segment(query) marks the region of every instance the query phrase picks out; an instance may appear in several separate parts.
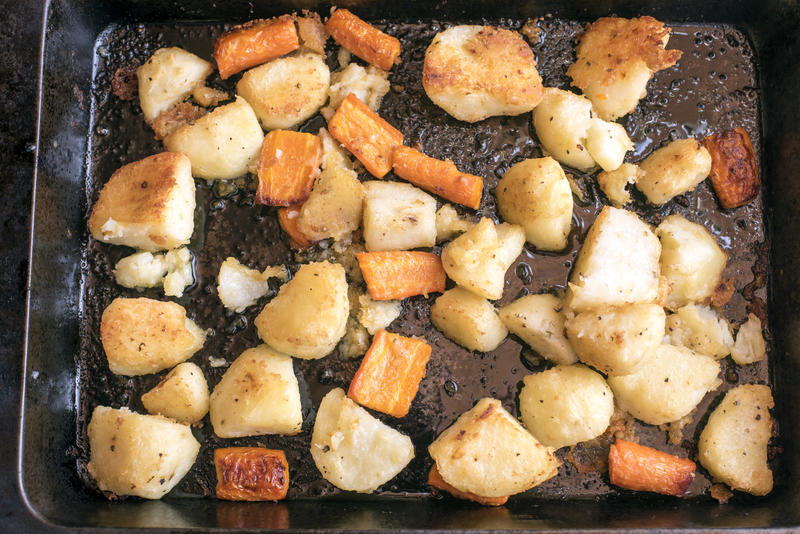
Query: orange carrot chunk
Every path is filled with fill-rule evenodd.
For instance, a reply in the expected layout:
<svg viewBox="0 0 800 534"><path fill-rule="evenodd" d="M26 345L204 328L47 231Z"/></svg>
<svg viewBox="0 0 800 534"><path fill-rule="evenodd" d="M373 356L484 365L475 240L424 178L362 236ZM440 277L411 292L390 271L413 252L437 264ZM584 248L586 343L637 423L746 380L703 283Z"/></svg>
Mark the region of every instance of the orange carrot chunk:
<svg viewBox="0 0 800 534"><path fill-rule="evenodd" d="M294 21L291 16L283 16L275 19L257 20L249 22L223 34L215 40L213 55L218 67L220 76L223 80L247 68L258 65L291 52L299 47L299 41Z"/></svg>
<svg viewBox="0 0 800 534"><path fill-rule="evenodd" d="M262 501L277 500L285 498L289 484L289 473L288 464L283 451L267 449L262 447L231 447L214 450L214 459L217 478L216 495L218 499L245 501Z"/></svg>
<svg viewBox="0 0 800 534"><path fill-rule="evenodd" d="M345 9L337 9L331 16L326 24L326 29L336 42L363 60L384 70L390 70L401 52L401 44L399 40L381 31Z"/></svg>
<svg viewBox="0 0 800 534"><path fill-rule="evenodd" d="M675 456L633 442L617 439L610 449L609 454L609 473L611 483L622 488L639 491L648 491L666 495L681 496L691 483L695 475L696 464L688 459Z"/></svg>
<svg viewBox="0 0 800 534"><path fill-rule="evenodd" d="M343 101L334 115L328 123L329 133L342 144L361 161L369 172L378 178L385 176L392 168L392 158L394 150L403 143L403 134L396 129L368 107L357 97L351 93Z"/></svg>
<svg viewBox="0 0 800 534"><path fill-rule="evenodd" d="M445 288L446 276L439 256L433 253L417 251L383 251L359 253L356 256L371 298L375 300L394 300L416 295L425 295L436 292L443 292Z"/></svg>
<svg viewBox="0 0 800 534"><path fill-rule="evenodd" d="M435 463L429 472L428 485L443 491L445 491L457 498L473 501L486 506L501 506L507 502L509 496L499 497L484 497L468 492L461 491L452 486L443 479Z"/></svg>
<svg viewBox="0 0 800 534"><path fill-rule="evenodd" d="M297 224L298 219L303 204L297 204L292 206L281 208L278 211L278 217L279 223L285 232L289 235L291 248L298 250L310 247L313 243L300 230Z"/></svg>
<svg viewBox="0 0 800 534"><path fill-rule="evenodd" d="M427 156L419 151L405 146L400 146L395 149L393 157L393 166L395 174L417 186L451 201L476 209L480 206L483 188L483 179L478 176L460 172L452 162L448 160L443 161Z"/></svg>
<svg viewBox="0 0 800 534"><path fill-rule="evenodd" d="M287 206L305 201L309 196L318 173L322 150L320 138L313 134L282 130L273 130L266 135L263 142L258 170L258 188L256 194L256 203L277 206Z"/></svg>
<svg viewBox="0 0 800 534"><path fill-rule="evenodd" d="M411 403L416 395L421 381L425 374L425 369L431 354L431 348L426 342L390 333L384 330L379 330L365 356L349 387L348 396L363 406L397 417L404 417L408 413Z"/></svg>

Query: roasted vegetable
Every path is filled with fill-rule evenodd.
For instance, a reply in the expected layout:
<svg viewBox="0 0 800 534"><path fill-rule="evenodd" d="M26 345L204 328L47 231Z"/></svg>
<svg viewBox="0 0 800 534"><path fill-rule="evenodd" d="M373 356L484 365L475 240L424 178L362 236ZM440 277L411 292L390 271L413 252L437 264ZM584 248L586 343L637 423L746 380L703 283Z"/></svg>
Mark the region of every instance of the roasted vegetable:
<svg viewBox="0 0 800 534"><path fill-rule="evenodd" d="M285 498L289 485L289 466L283 451L267 449L262 447L228 447L214 450L214 461L217 479L216 496L219 499L241 501L273 501Z"/></svg>
<svg viewBox="0 0 800 534"><path fill-rule="evenodd" d="M371 297L376 300L397 300L416 295L427 295L436 292L443 292L445 288L446 276L439 257L432 253L416 251L385 251L360 253L356 255L362 273Z"/></svg>
<svg viewBox="0 0 800 534"><path fill-rule="evenodd" d="M335 10L326 23L325 28L336 42L363 60L384 70L389 71L397 60L401 51L401 45L399 40L381 31L358 17L346 9L339 8Z"/></svg>
<svg viewBox="0 0 800 534"><path fill-rule="evenodd" d="M694 462L686 458L682 458L648 447L632 442L618 439L611 446L608 457L610 482L614 485L636 491L646 491L679 497L686 491L694 478L696 467Z"/></svg>
<svg viewBox="0 0 800 534"><path fill-rule="evenodd" d="M711 155L711 164L710 179L721 205L725 208L731 209L745 204L757 196L760 188L760 180L753 147L749 136L745 130L739 127L725 131L707 137L701 142Z"/></svg>
<svg viewBox="0 0 800 534"><path fill-rule="evenodd" d="M213 55L218 67L220 76L223 80L243 70L289 53L299 47L299 41L293 18L289 16L283 16L275 19L261 20L254 20L223 34L215 40Z"/></svg>

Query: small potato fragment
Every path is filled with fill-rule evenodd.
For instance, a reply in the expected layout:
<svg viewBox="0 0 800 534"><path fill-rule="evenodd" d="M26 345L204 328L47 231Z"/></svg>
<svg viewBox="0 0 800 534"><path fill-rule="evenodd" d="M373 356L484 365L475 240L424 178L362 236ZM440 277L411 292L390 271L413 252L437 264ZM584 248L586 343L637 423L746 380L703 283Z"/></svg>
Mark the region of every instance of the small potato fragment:
<svg viewBox="0 0 800 534"><path fill-rule="evenodd" d="M704 147L709 151L712 161L710 176L711 182L721 204L724 208L731 209L745 204L757 196L760 186L760 180L753 147L748 133L742 128L736 128L705 137L702 142Z"/></svg>
<svg viewBox="0 0 800 534"><path fill-rule="evenodd" d="M692 138L675 140L653 152L639 164L640 174L635 186L646 196L649 202L655 205L662 205L680 194L694 190L710 174L712 161L710 154L698 141Z"/></svg>
<svg viewBox="0 0 800 534"><path fill-rule="evenodd" d="M764 385L740 385L726 393L722 401L711 414L698 442L698 453L699 461L715 479L720 480L734 489L761 496L768 494L773 489L773 475L767 463L767 445L771 436L773 422L769 412L775 406L770 388Z"/></svg>
<svg viewBox="0 0 800 534"><path fill-rule="evenodd" d="M193 259L192 255L188 248L182 247L183 248L168 251L165 255L164 259L167 269L167 273L163 281L164 294L167 296L182 297L184 289L195 282L192 263Z"/></svg>
<svg viewBox="0 0 800 534"><path fill-rule="evenodd" d="M327 105L319 111L329 121L343 100L352 93L371 110L377 112L384 96L389 92L391 84L388 80L388 72L372 66L364 67L355 63L351 63L342 70L332 73L328 92L329 100Z"/></svg>
<svg viewBox="0 0 800 534"><path fill-rule="evenodd" d="M402 313L402 305L400 301L396 300L388 300L378 301L374 300L367 294L359 295L358 304L357 321L367 330L370 335L374 335L380 330L388 327Z"/></svg>
<svg viewBox="0 0 800 534"><path fill-rule="evenodd" d="M200 367L190 362L184 362L172 369L162 380L159 384L141 396L142 404L149 413L165 416L187 424L198 422L209 412L209 392L206 380Z"/></svg>
<svg viewBox="0 0 800 534"><path fill-rule="evenodd" d="M281 288L277 296L268 303L254 321L259 337L266 343L277 350L298 358L307 359L321 358L331 353L345 332L347 319L349 314L348 291L344 268L339 263L317 262L302 265L292 279Z"/></svg>
<svg viewBox="0 0 800 534"><path fill-rule="evenodd" d="M397 182L369 181L363 183L364 198L363 219L363 231L365 244L367 251L381 251L404 250L422 247L433 247L436 242L436 201L434 197L409 184Z"/></svg>
<svg viewBox="0 0 800 534"><path fill-rule="evenodd" d="M597 176L597 180L601 189L615 207L622 207L631 201L630 193L626 189L626 185L635 183L638 179L640 173L637 165L628 163L623 163L619 168L613 171L602 171Z"/></svg>
<svg viewBox="0 0 800 534"><path fill-rule="evenodd" d="M626 153L634 148L633 144L622 125L597 118L591 118L586 133L586 140L585 147L594 161L605 171L614 171L622 165Z"/></svg>
<svg viewBox="0 0 800 534"><path fill-rule="evenodd" d="M456 287L445 292L435 300L430 309L430 318L433 325L444 333L446 337L470 350L488 352L497 348L508 335L508 331L498 316L493 306L485 299L461 287Z"/></svg>
<svg viewBox="0 0 800 534"><path fill-rule="evenodd" d="M213 71L213 67L210 63L191 53L178 47L160 48L137 70L138 88L140 104L145 120L149 123L156 119L160 113L167 111L188 97L197 86L203 85L204 81Z"/></svg>
<svg viewBox="0 0 800 534"><path fill-rule="evenodd" d="M766 343L763 336L761 321L756 315L750 313L747 320L739 329L736 336L736 340L730 352L733 360L739 365L744 365L756 362L766 358Z"/></svg>
<svg viewBox="0 0 800 534"><path fill-rule="evenodd" d="M734 343L731 327L726 319L707 306L687 305L679 309L667 318L667 333L670 344L684 346L698 353L707 355L719 360L731 353Z"/></svg>
<svg viewBox="0 0 800 534"><path fill-rule="evenodd" d="M295 435L301 431L302 419L300 395L298 383L294 373L292 359L288 356L275 351L265 345L260 345L243 352L230 366L214 389L210 399L210 420L216 435L222 438L229 438L267 434Z"/></svg>
<svg viewBox="0 0 800 534"><path fill-rule="evenodd" d="M162 111L150 124L157 140L162 140L184 125L193 123L198 119L206 114L207 110L186 102L181 102L166 111Z"/></svg>
<svg viewBox="0 0 800 534"><path fill-rule="evenodd" d="M180 482L195 462L200 446L188 426L171 421L161 416L136 414L126 408L116 409L98 405L93 411L88 427L89 444L91 457L87 467L90 475L95 479L100 490L111 492L119 496L130 495L151 499L160 499Z"/></svg>
<svg viewBox="0 0 800 534"><path fill-rule="evenodd" d="M541 101L543 90L541 78L536 69L536 59L530 47L517 32L490 26L458 25L437 33L426 51L423 69L422 84L429 98L448 113L457 119L469 122L476 122L491 116L504 115L518 115L531 110Z"/></svg>
<svg viewBox="0 0 800 534"><path fill-rule="evenodd" d="M364 190L354 171L338 166L330 166L322 171L315 183L308 198L300 209L297 224L298 229L311 241L318 241L329 238L339 241L348 237L359 228L363 216Z"/></svg>
<svg viewBox="0 0 800 534"><path fill-rule="evenodd" d="M541 102L533 112L533 124L544 151L563 164L582 171L587 171L595 167L595 161L585 147L587 132L591 120L592 104L588 99L570 92L554 88L546 88Z"/></svg>
<svg viewBox="0 0 800 534"><path fill-rule="evenodd" d="M228 447L214 450L214 461L217 479L216 496L219 499L239 501L273 501L285 498L289 487L289 466L283 451L267 449L263 447Z"/></svg>
<svg viewBox="0 0 800 534"><path fill-rule="evenodd" d="M656 350L661 344L665 334L665 314L661 306L654 304L630 304L617 307L607 307L580 313L566 322L567 336L581 361L609 375L620 376L636 372L640 363Z"/></svg>
<svg viewBox="0 0 800 534"><path fill-rule="evenodd" d="M695 353L687 348L668 345L661 345L641 362L634 373L623 376L609 376L608 381L619 407L647 424L658 425L678 420L690 413L709 391L716 389L722 383L719 378L720 366L713 358Z"/></svg>
<svg viewBox="0 0 800 534"><path fill-rule="evenodd" d="M368 493L373 491L396 476L414 458L414 447L409 437L384 424L347 397L341 388L335 388L324 397L318 410L311 441L311 454L323 477L340 489Z"/></svg>
<svg viewBox="0 0 800 534"><path fill-rule="evenodd" d="M443 204L441 208L436 212L436 226L437 244L448 240L454 236L463 233L472 227L473 223L465 218L461 218L455 208L450 204Z"/></svg>
<svg viewBox="0 0 800 534"><path fill-rule="evenodd" d="M221 265L217 280L218 284L217 291L223 306L237 313L241 313L248 307L256 303L258 299L267 294L270 290L268 282L269 278L277 277L285 281L288 277L288 273L284 266L267 267L263 272L243 266L236 258L228 257Z"/></svg>
<svg viewBox="0 0 800 534"><path fill-rule="evenodd" d="M660 259L661 273L672 286L665 305L673 310L694 302L701 302L710 298L721 281L721 276L727 260L727 254L721 249L712 235L702 225L688 221L682 215L674 214L664 219L656 229L662 247Z"/></svg>
<svg viewBox="0 0 800 534"><path fill-rule="evenodd" d="M123 258L118 261L114 268L114 274L116 283L127 288L148 288L155 287L163 283L163 279L167 272L167 269L163 254L154 254L144 251L132 254Z"/></svg>
<svg viewBox="0 0 800 534"><path fill-rule="evenodd" d="M578 365L558 365L546 371L526 376L523 380L524 385L519 395L520 413L524 425L539 442L555 449L593 439L607 430L614 408L613 393L601 375L585 366Z"/></svg>
<svg viewBox="0 0 800 534"><path fill-rule="evenodd" d="M178 304L171 302L165 302L144 298L117 298L103 311L100 328L100 338L112 373L128 376L134 376L153 373L172 367L189 358L203 346L207 334L192 321L186 317L186 310Z"/></svg>
<svg viewBox="0 0 800 534"><path fill-rule="evenodd" d="M570 185L560 165L551 157L527 159L513 165L498 183L495 192L499 214L510 223L519 224L525 231L527 241L540 250L557 251L565 248L570 229L573 209L573 199Z"/></svg>
<svg viewBox="0 0 800 534"><path fill-rule="evenodd" d="M455 423L442 432L428 449L443 480L460 491L491 498L502 497L525 491L551 478L557 474L560 463L552 449L541 444L512 416L503 407L499 400L484 397L471 409L460 416Z"/></svg>
<svg viewBox="0 0 800 534"><path fill-rule="evenodd" d="M555 363L569 365L577 362L577 356L565 335L565 319L562 312L563 302L557 297L549 294L525 295L498 310L498 315L510 332L518 336L535 351L544 358Z"/></svg>
<svg viewBox="0 0 800 534"><path fill-rule="evenodd" d="M526 236L520 226L503 223L496 226L489 218L482 218L478 223L444 247L441 254L443 266L447 275L462 287L482 297L493 300L502 298L506 271L522 251Z"/></svg>
<svg viewBox="0 0 800 534"><path fill-rule="evenodd" d="M302 10L302 16L295 16L298 34L302 46L318 54L325 55L325 46L329 36L319 14L306 10Z"/></svg>

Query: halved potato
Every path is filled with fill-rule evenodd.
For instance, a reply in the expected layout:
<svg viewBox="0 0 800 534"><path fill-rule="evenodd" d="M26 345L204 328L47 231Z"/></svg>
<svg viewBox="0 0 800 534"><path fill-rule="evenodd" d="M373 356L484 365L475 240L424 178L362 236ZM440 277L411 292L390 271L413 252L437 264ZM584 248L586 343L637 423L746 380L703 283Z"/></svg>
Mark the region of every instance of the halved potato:
<svg viewBox="0 0 800 534"><path fill-rule="evenodd" d="M657 205L662 205L678 195L692 190L709 175L711 168L711 156L704 146L692 138L675 140L653 152L639 164L640 174L635 186L645 195L650 203Z"/></svg>
<svg viewBox="0 0 800 534"><path fill-rule="evenodd" d="M200 367L190 362L185 362L178 365L167 374L158 385L143 395L141 399L144 407L150 414L156 414L171 418L183 423L191 424L200 421L209 411L209 392L206 380Z"/></svg>
<svg viewBox="0 0 800 534"><path fill-rule="evenodd" d="M542 357L557 364L574 364L577 360L577 356L565 335L565 318L562 311L563 305L561 299L549 294L526 295L497 310L498 315L510 332L518 336Z"/></svg>
<svg viewBox="0 0 800 534"><path fill-rule="evenodd" d="M720 317L714 310L705 306L687 305L679 309L667 318L667 334L670 344L684 346L698 353L707 355L719 360L731 353L734 342L730 324L724 317Z"/></svg>
<svg viewBox="0 0 800 534"><path fill-rule="evenodd" d="M433 247L436 242L436 199L420 189L405 183L373 180L363 183L364 198L363 217L363 233L367 251L404 250L421 247Z"/></svg>
<svg viewBox="0 0 800 534"><path fill-rule="evenodd" d="M763 336L761 321L756 315L750 313L747 320L739 329L737 333L735 343L731 350L731 358L739 365L744 365L760 361L766 357L766 343Z"/></svg>
<svg viewBox="0 0 800 534"><path fill-rule="evenodd" d="M212 64L193 54L178 47L159 48L146 62L137 69L138 89L140 105L145 119L148 123L153 121L160 113L168 110L187 98L195 88L203 85L204 81L213 71Z"/></svg>
<svg viewBox="0 0 800 534"><path fill-rule="evenodd" d="M445 292L435 300L430 309L430 317L432 324L450 339L470 350L486 352L493 350L506 338L508 331L498 316L493 306L485 299L460 287L456 287Z"/></svg>
<svg viewBox="0 0 800 534"><path fill-rule="evenodd" d="M217 291L223 306L238 313L242 313L247 307L255 304L257 300L269 292L268 279L275 277L284 281L288 279L288 270L283 266L268 266L263 272L243 266L236 258L229 257L221 264L217 279L218 283Z"/></svg>

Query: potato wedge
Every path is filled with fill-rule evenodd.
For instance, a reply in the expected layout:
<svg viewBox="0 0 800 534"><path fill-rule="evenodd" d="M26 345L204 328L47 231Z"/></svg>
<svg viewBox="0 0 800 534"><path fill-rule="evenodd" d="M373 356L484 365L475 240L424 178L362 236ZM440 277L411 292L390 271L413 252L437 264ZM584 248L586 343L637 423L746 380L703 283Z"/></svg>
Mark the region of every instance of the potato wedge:
<svg viewBox="0 0 800 534"><path fill-rule="evenodd" d="M577 356L565 335L565 318L562 312L563 305L562 300L555 296L548 294L526 295L497 310L498 315L509 331L519 337L542 357L555 363L569 365L577 362Z"/></svg>
<svg viewBox="0 0 800 534"><path fill-rule="evenodd" d="M655 205L662 205L678 195L694 190L710 173L712 160L708 151L696 139L680 139L671 142L648 155L639 165L641 172L635 186L646 196L649 202Z"/></svg>
<svg viewBox="0 0 800 534"><path fill-rule="evenodd" d="M189 424L199 422L209 411L209 392L207 383L201 368L192 362L185 362L178 365L167 374L158 385L143 395L141 399L144 407L151 414L161 415L175 420L179 422Z"/></svg>
<svg viewBox="0 0 800 534"><path fill-rule="evenodd" d="M488 352L497 348L508 335L508 331L499 317L493 306L485 299L461 287L456 287L445 292L435 300L430 309L430 318L433 325L445 334L447 338L470 350Z"/></svg>

